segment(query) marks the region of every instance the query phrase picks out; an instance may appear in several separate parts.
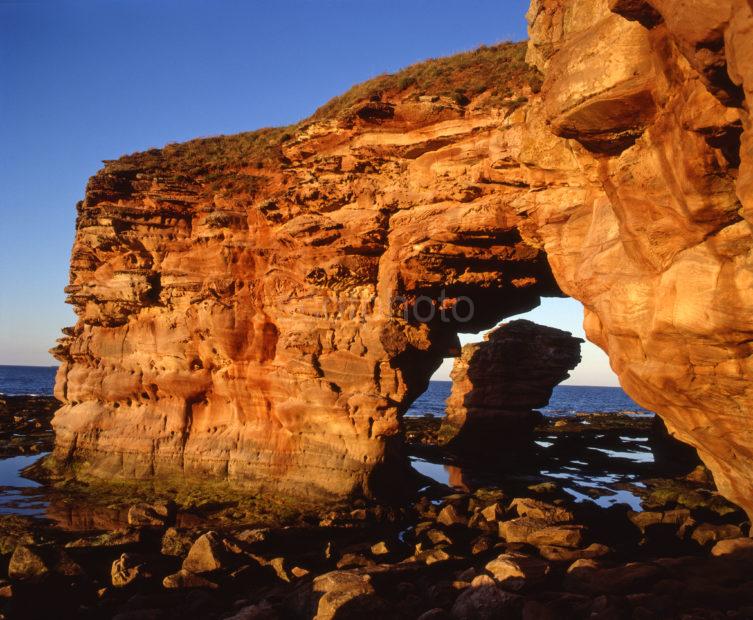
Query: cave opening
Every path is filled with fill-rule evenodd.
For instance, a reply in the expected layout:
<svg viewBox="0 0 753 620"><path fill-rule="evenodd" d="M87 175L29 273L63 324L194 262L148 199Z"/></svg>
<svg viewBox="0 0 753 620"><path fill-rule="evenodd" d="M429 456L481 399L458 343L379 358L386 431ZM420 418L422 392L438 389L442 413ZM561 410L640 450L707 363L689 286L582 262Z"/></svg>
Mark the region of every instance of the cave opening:
<svg viewBox="0 0 753 620"><path fill-rule="evenodd" d="M427 479L463 491L473 491L485 487L542 488L555 485L578 502L592 503L602 507L624 504L633 510L640 510L645 488L643 480L666 475L685 475L701 464L695 450L671 438L659 417L636 404L622 389L605 353L584 337L582 305L574 299L562 297L544 297L536 308L504 319L490 329L458 335L462 348L446 358L432 376L427 388L413 403L404 416L404 435L412 467ZM553 387L548 398L530 413L531 427L514 432L526 418L513 418L514 427L498 428L481 427L481 434L465 445L446 441L443 437L457 391L457 382L468 382L468 366L462 359L469 356L467 348L477 346L503 327L530 321L543 329L563 330L580 339L580 359ZM473 389L489 392L486 397L500 394L498 386L475 385ZM534 374L523 359L519 361L518 375ZM512 342L512 351L525 349L525 342ZM481 368L489 369L494 363L483 358ZM502 369L516 366L516 360L509 360ZM542 350L542 362L552 351ZM515 391L526 390L524 385Z"/></svg>

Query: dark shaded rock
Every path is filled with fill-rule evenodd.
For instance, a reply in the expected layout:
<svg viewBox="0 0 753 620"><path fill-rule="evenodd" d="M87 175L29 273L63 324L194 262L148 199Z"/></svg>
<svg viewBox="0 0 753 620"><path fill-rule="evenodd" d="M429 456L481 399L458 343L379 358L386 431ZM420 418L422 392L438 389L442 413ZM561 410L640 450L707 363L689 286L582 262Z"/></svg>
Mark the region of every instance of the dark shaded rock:
<svg viewBox="0 0 753 620"><path fill-rule="evenodd" d="M219 588L217 584L201 576L181 568L178 572L165 576L162 583L164 587L170 589L180 589L201 588L214 589Z"/></svg>
<svg viewBox="0 0 753 620"><path fill-rule="evenodd" d="M593 559L605 556L612 552L610 548L602 544L594 543L583 549L576 549L558 546L546 545L542 545L538 547L539 554L547 560L554 562L573 562L580 559Z"/></svg>
<svg viewBox="0 0 753 620"><path fill-rule="evenodd" d="M191 536L190 532L181 531L175 528L168 528L163 535L161 545L161 553L168 556L185 557L192 546Z"/></svg>
<svg viewBox="0 0 753 620"><path fill-rule="evenodd" d="M451 609L451 617L457 620L497 620L504 617L519 605L520 597L505 591L494 585L482 585L484 586L466 588L458 597Z"/></svg>
<svg viewBox="0 0 753 620"><path fill-rule="evenodd" d="M455 361L451 376L453 380L452 392L447 400L446 415L439 433L439 443L457 448L467 448L496 445L532 431L538 419L532 410L547 405L554 387L569 376L568 372L580 362L580 340L569 333L523 320L516 320L502 325L486 335L483 342L464 345L460 356Z"/></svg>
<svg viewBox="0 0 753 620"><path fill-rule="evenodd" d="M646 591L660 579L666 573L661 567L653 564L636 562L610 568L606 567L591 559L580 559L568 567L565 582L566 587L574 591L595 594L602 594L606 593L619 594Z"/></svg>
<svg viewBox="0 0 753 620"><path fill-rule="evenodd" d="M50 571L49 561L45 554L40 552L32 547L24 545L18 545L15 549L10 559L8 570L9 577L13 579L38 581L45 577Z"/></svg>
<svg viewBox="0 0 753 620"><path fill-rule="evenodd" d="M175 505L171 502L158 502L153 504L141 503L133 505L129 509L127 518L130 525L160 527L164 526L169 520L174 519L175 513Z"/></svg>
<svg viewBox="0 0 753 620"><path fill-rule="evenodd" d="M70 559L66 553L52 545L39 546L33 545L18 545L11 556L8 567L8 575L12 579L35 582L41 581L49 575L54 574L67 577L83 577L84 573L81 567Z"/></svg>
<svg viewBox="0 0 753 620"><path fill-rule="evenodd" d="M114 548L135 546L143 542L143 532L139 529L133 528L129 528L104 533L97 536L82 538L70 542L65 545L68 548Z"/></svg>
<svg viewBox="0 0 753 620"><path fill-rule="evenodd" d="M742 538L742 533L741 528L733 524L716 524L704 523L697 526L693 531L690 538L702 546L715 542L714 543L722 540Z"/></svg>

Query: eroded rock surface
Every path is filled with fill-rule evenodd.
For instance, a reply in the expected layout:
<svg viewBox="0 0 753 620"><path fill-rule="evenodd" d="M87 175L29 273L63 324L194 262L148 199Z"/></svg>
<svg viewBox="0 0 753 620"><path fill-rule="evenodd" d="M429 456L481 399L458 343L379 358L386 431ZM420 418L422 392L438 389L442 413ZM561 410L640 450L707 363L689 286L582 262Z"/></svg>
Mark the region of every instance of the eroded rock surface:
<svg viewBox="0 0 753 620"><path fill-rule="evenodd" d="M546 73L541 100L528 108L528 123L515 158L527 167L530 192L521 192L517 210L525 219L526 238L545 249L561 290L584 303L586 336L606 350L624 388L638 403L662 415L671 433L697 448L723 493L753 513L753 348L753 274L751 225L753 160L750 107L753 90L753 20L750 2L731 0L711 3L670 0L536 0L531 5L529 58Z"/></svg>
<svg viewBox="0 0 753 620"><path fill-rule="evenodd" d="M451 377L453 381L452 390L446 404L446 414L439 436L441 443L476 448L482 445L499 447L502 442L531 432L537 421L533 410L547 405L554 387L567 378L569 373L580 361L580 339L573 337L570 333L524 320L517 320L502 325L486 335L484 341L465 345L460 356L455 359Z"/></svg>
<svg viewBox="0 0 753 620"><path fill-rule="evenodd" d="M504 76L471 61L440 73L456 81L429 92L420 85L429 73L401 74L354 90L296 128L186 143L109 162L90 182L79 212L69 291L79 319L56 351L62 362L55 394L65 403L55 418L57 462L78 464L78 475L137 477L206 474L318 498L375 490L397 448L401 415L445 355L457 348L456 331L478 331L561 291L584 303L586 336L607 351L624 387L640 404L661 414L675 436L697 447L722 492L753 514L753 309L751 255L753 135L749 113L753 89L753 19L750 1L686 2L675 0L535 0L530 10L530 58L546 75L542 88L523 68ZM465 296L479 312L468 322L458 321Z"/></svg>
<svg viewBox="0 0 753 620"><path fill-rule="evenodd" d="M536 306L541 295L560 295L542 251L521 240L518 214L505 206L520 193L506 135L525 121L522 105L536 75L523 61L525 46L501 46L447 61L446 75L464 85L467 78L487 80L487 86L459 97L452 83L423 87L421 77L362 86L295 127L179 144L110 162L90 181L79 211L68 292L79 318L55 352L62 361L55 392L64 403L55 418L57 464L76 463L78 476L135 478L208 475L317 500L374 490L382 479L392 488L401 477L387 477L400 443L400 417L444 358L460 347L455 333L492 327L500 319ZM503 93L488 87L495 70L504 75Z"/></svg>

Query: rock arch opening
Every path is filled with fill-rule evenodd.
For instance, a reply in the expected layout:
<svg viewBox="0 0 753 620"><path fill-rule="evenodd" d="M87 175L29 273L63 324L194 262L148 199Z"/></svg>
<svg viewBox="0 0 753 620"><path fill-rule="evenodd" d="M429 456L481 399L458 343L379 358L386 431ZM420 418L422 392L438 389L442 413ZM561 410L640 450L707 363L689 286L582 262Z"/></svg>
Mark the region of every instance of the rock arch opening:
<svg viewBox="0 0 753 620"><path fill-rule="evenodd" d="M685 476L701 464L694 449L672 438L660 418L636 404L621 388L604 352L581 339L579 359L572 359L572 337L556 328L565 328L582 336L583 307L577 300L561 297L543 299L535 309L507 319L483 334L464 335L462 357L447 358L426 390L405 415L406 441L413 468L426 478L462 490L471 491L487 486L521 489L557 487L579 502L593 503L606 507L619 503L640 511L647 496L643 480ZM474 377L472 361L480 346L503 333L505 328L513 327L508 341L495 351L487 348ZM503 356L511 352L519 353L512 371ZM467 434L452 425L453 417L468 425ZM542 393L541 379L549 364L547 387ZM499 415L495 424L489 424L484 415ZM516 409L521 400L529 406ZM481 417L476 427L473 415Z"/></svg>

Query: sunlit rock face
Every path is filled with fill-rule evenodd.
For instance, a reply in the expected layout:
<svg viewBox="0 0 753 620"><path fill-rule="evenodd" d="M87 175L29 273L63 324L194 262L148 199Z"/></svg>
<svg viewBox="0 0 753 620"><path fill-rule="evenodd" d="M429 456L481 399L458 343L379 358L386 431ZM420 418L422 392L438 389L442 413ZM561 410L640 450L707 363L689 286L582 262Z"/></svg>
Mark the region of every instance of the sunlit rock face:
<svg viewBox="0 0 753 620"><path fill-rule="evenodd" d="M344 113L311 120L291 129L175 145L110 162L91 180L79 209L68 292L79 319L54 352L62 360L55 391L64 404L55 417L55 465L73 466L78 476L102 478L215 478L315 501L398 486L405 476L390 476L400 464L400 418L443 359L459 350L457 332L490 328L502 318L537 306L540 295L560 295L543 252L520 239L518 214L508 205L522 190L509 173L520 167L509 157L508 133L525 119L519 98L532 90L518 79L506 100L490 105L491 92L476 93L465 102L443 95L421 95L411 85L356 100Z"/></svg>
<svg viewBox="0 0 753 620"><path fill-rule="evenodd" d="M677 437L697 447L723 493L753 514L753 273L751 260L753 205L753 133L749 114L753 91L753 19L749 0L535 0L531 7L528 57L545 75L543 87L460 62L448 88L428 93L419 86L431 71L377 88L356 90L341 100L345 113L317 115L292 129L186 143L109 162L91 181L79 210L69 292L79 319L55 351L62 361L55 392L64 403L56 418L56 463L75 465L76 474L101 478L205 475L317 499L374 491L397 463L401 415L445 356L458 353L457 331L477 331L533 306L542 295L568 294L584 303L586 336L606 351L624 387L640 404L661 414Z"/></svg>
<svg viewBox="0 0 753 620"><path fill-rule="evenodd" d="M460 356L455 359L451 376L453 382L451 393L446 403L446 414L439 433L440 442L459 450L499 451L512 441L517 441L532 431L539 417L533 411L548 404L554 387L566 379L581 360L580 347L581 340L564 331L525 320L516 320L501 325L486 335L483 341L464 345Z"/></svg>
<svg viewBox="0 0 753 620"><path fill-rule="evenodd" d="M518 205L528 241L545 249L562 291L584 303L586 335L606 351L627 392L642 405L660 413L675 436L695 446L710 468L721 491L753 514L753 273L751 225L753 218L753 133L749 114L753 95L753 20L750 2L739 0L704 1L654 0L537 0L531 5L529 57L545 74L541 100L528 109L529 125L523 133L517 158L527 166L531 193L521 193Z"/></svg>

